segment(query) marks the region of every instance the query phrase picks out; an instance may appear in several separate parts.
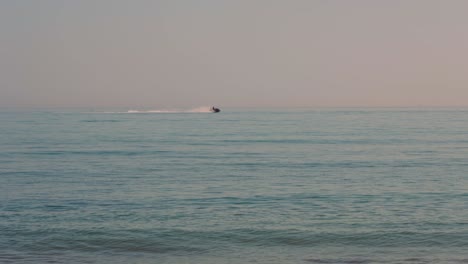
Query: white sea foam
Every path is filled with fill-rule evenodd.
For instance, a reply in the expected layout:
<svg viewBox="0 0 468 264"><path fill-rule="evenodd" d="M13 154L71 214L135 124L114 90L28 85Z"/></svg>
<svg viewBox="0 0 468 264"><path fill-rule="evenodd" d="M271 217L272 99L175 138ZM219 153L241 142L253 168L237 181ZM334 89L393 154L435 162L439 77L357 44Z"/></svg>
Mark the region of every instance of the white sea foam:
<svg viewBox="0 0 468 264"><path fill-rule="evenodd" d="M211 111L211 107L207 106L202 106L204 107L200 107L189 110L188 112L193 113L210 113Z"/></svg>
<svg viewBox="0 0 468 264"><path fill-rule="evenodd" d="M132 109L125 112L123 113L210 113L211 111L211 107L207 106L201 106L203 107L199 107L191 109L165 109L145 110L140 110Z"/></svg>
<svg viewBox="0 0 468 264"><path fill-rule="evenodd" d="M150 110L136 109L132 109L125 111L114 111L96 112L92 112L90 113L111 114L129 114L160 113L211 113L211 107L207 106L201 106L203 107L199 107L190 109L154 109Z"/></svg>

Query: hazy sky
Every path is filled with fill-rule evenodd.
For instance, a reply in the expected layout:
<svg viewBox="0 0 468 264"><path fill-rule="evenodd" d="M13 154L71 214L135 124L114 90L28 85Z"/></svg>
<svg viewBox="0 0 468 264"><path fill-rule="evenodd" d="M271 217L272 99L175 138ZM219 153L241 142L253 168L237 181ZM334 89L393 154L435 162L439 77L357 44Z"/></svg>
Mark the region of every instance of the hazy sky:
<svg viewBox="0 0 468 264"><path fill-rule="evenodd" d="M468 106L468 1L460 0L216 0L0 0L0 107L81 106L90 107L173 108L215 105L222 107L261 106L266 107L367 106Z"/></svg>

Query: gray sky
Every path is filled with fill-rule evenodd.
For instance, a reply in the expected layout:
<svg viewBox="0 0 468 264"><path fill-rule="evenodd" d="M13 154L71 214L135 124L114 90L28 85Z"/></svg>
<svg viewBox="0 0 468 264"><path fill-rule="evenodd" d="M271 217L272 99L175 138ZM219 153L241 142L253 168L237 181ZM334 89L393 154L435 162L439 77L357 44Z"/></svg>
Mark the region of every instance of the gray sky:
<svg viewBox="0 0 468 264"><path fill-rule="evenodd" d="M240 107L249 106L272 107L367 106L468 106L468 1L458 0L225 0L0 0L0 107L40 107L63 106L151 108L173 108L215 105L222 107Z"/></svg>

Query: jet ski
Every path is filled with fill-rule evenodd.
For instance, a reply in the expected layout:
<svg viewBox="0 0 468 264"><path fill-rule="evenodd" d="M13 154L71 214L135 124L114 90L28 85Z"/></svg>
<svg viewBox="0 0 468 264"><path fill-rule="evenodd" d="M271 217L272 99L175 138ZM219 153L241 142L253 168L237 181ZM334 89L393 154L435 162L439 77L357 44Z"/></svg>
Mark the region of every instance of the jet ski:
<svg viewBox="0 0 468 264"><path fill-rule="evenodd" d="M216 113L220 112L220 109L213 106L213 107L210 108L210 110L212 113Z"/></svg>

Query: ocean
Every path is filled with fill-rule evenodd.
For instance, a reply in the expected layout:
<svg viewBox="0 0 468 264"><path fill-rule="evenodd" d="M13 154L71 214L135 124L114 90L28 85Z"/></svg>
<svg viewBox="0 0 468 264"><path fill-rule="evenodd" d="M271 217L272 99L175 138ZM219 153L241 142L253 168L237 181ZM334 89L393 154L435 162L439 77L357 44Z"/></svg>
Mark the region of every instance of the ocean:
<svg viewBox="0 0 468 264"><path fill-rule="evenodd" d="M62 109L0 110L0 263L141 263L273 264L281 263L468 263L468 108L327 108L305 109L225 109L215 114L201 108L187 111L169 110L116 110Z"/></svg>

